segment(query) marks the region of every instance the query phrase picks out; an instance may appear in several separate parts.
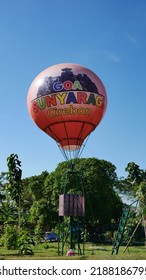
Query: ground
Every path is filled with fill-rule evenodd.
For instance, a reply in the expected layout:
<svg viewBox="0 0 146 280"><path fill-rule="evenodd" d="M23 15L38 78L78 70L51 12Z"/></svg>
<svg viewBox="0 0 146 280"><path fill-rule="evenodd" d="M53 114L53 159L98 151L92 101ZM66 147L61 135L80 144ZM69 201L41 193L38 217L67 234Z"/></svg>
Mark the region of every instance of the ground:
<svg viewBox="0 0 146 280"><path fill-rule="evenodd" d="M144 246L131 246L124 252L125 247L121 246L117 255L115 254L111 254L112 250L112 246L104 245L94 245L90 243L86 244L85 243L85 248L84 255L80 255L76 254L76 255L71 257L67 257L66 254L68 250L69 249L65 248L64 253L64 255L58 256L58 244L57 242L55 243L48 243L47 246L43 244L40 244L36 245L32 248L34 253L33 255L26 255L22 256L18 255L17 251L15 250L7 250L3 247L0 247L0 259L3 260L16 260L14 259L23 260L71 260L69 259L78 260L145 260L146 258L146 247Z"/></svg>

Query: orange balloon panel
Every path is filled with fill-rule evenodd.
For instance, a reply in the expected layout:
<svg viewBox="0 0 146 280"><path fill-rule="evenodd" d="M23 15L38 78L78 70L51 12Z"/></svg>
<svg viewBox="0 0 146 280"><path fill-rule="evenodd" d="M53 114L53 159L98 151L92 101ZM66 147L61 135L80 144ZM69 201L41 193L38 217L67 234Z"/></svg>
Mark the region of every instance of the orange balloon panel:
<svg viewBox="0 0 146 280"><path fill-rule="evenodd" d="M72 150L78 149L82 144L84 140L97 126L100 122L105 112L107 104L107 97L105 89L101 81L97 75L90 70L78 64L64 63L66 64L57 64L46 69L37 76L32 83L28 91L27 102L29 112L32 118L38 127L58 142L63 149Z"/></svg>

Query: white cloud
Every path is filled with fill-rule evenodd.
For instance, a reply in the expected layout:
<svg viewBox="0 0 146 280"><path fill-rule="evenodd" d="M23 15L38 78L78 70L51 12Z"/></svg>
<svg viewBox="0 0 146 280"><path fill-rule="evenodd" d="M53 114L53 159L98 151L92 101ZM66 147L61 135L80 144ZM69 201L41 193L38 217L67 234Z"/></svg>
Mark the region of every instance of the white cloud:
<svg viewBox="0 0 146 280"><path fill-rule="evenodd" d="M100 56L100 58L101 58L108 61L115 63L117 63L121 62L121 58L115 53L114 52L103 49L97 49L96 46L87 46L81 49L78 49L76 53L75 52L76 57L77 55L83 58L84 56L84 59L95 56Z"/></svg>
<svg viewBox="0 0 146 280"><path fill-rule="evenodd" d="M111 61L117 63L118 63L122 60L114 53L106 50L101 50L100 53L104 55L106 59L110 60Z"/></svg>
<svg viewBox="0 0 146 280"><path fill-rule="evenodd" d="M137 41L136 37L130 34L126 34L127 39L132 43L135 44L137 43Z"/></svg>

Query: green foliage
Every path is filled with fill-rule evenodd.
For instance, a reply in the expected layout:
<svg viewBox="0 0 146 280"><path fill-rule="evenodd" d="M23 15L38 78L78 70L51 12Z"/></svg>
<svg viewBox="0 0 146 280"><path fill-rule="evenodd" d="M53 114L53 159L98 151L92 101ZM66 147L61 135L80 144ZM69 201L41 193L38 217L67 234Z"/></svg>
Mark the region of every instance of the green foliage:
<svg viewBox="0 0 146 280"><path fill-rule="evenodd" d="M144 170L140 169L138 165L133 162L129 162L131 163L128 163L126 168L125 169L128 173L128 174L127 178L122 179L118 181L117 187L120 191L121 192L128 195L128 197L130 197L139 201L139 205L142 213L144 214L142 215L146 215L146 170Z"/></svg>
<svg viewBox="0 0 146 280"><path fill-rule="evenodd" d="M47 250L48 248L49 250L49 245L46 241L44 244L43 242L43 248Z"/></svg>
<svg viewBox="0 0 146 280"><path fill-rule="evenodd" d="M24 184L29 186L29 195L32 197L33 201L38 201L41 197L42 199L42 193L44 196L44 184L46 179L49 174L47 171L42 172L40 175L36 176L33 176L24 180Z"/></svg>
<svg viewBox="0 0 146 280"><path fill-rule="evenodd" d="M38 223L36 227L35 228L34 232L34 236L36 244L40 243L43 237L42 236L42 223Z"/></svg>
<svg viewBox="0 0 146 280"><path fill-rule="evenodd" d="M64 240L65 242L64 244L67 249L70 249L70 217L64 217L64 218L56 227L55 232L60 236L60 240ZM75 226L77 226L75 218L74 218L72 222L73 224L72 223L73 228L72 233L72 249L75 249L76 248L77 240L77 235L75 231Z"/></svg>
<svg viewBox="0 0 146 280"><path fill-rule="evenodd" d="M72 162L63 162L58 165L55 171L54 171L49 174L46 170L37 176L33 176L22 180L20 176L15 176L15 171L21 167L20 162L17 155L12 154L8 160L10 173L8 177L8 184L7 188L12 199L16 199L16 203L18 203L18 198L21 194L21 207L20 211L21 215L21 223L23 227L35 231L35 238L37 242L40 240L42 232L55 228L58 223L59 194L68 193L83 194L85 197L85 221L86 225L91 224L102 225L105 227L109 227L112 219L117 224L120 214L121 214L122 202L115 190L118 180L116 173L116 167L111 163L107 161L94 158L84 158L75 160L75 164L73 167ZM16 178L20 180L20 190L16 182ZM15 221L19 218L17 217Z"/></svg>
<svg viewBox="0 0 146 280"><path fill-rule="evenodd" d="M35 228L39 226L39 230L43 230L49 228L54 228L58 223L58 217L59 195L65 192L66 193L85 194L85 208L86 213L85 215L86 223L97 223L108 226L111 222L111 219L118 220L122 206L121 200L115 192L114 188L117 183L116 167L109 162L92 158L86 159L77 159L74 168L70 169L69 163L65 162L60 163L54 172L51 173L45 172L38 176L34 176L24 180L22 184L25 184L25 191L23 194L24 202L21 203L28 207L28 220Z"/></svg>
<svg viewBox="0 0 146 280"><path fill-rule="evenodd" d="M146 206L146 182L141 182L137 188L137 190L136 194L140 202L143 206Z"/></svg>
<svg viewBox="0 0 146 280"><path fill-rule="evenodd" d="M68 167L67 163L60 163L55 171L56 177L57 175L58 189L64 190L63 189L62 185L64 181L66 193L81 193L81 192L85 195L86 211L85 218L87 223L98 223L103 225L107 225L111 223L111 219L115 219L117 222L122 206L121 200L114 190L114 187L117 183L116 167L109 162L104 160L100 160L95 158L89 158L85 159L84 158L76 160L74 172L69 174ZM67 174L68 171L69 176L66 178L63 174ZM65 173L65 168L67 171Z"/></svg>
<svg viewBox="0 0 146 280"><path fill-rule="evenodd" d="M103 234L107 231L112 233L116 230L122 210L123 204L118 194L122 192L128 195L139 199L140 205L143 215L146 215L146 170L142 170L138 165L133 162L128 163L125 170L128 174L126 178L118 179L116 172L116 167L111 163L105 160L101 160L94 158L87 158L77 159L73 162L61 162L54 171L49 174L46 170L39 175L21 180L22 171L21 164L16 154L12 154L7 158L8 168L8 173L2 173L0 177L0 217L1 227L5 226L3 238L2 239L5 246L15 248L15 242L11 242L11 238L16 241L13 229L18 220L18 215L17 211L20 210L22 227L31 230L35 235L35 240L38 244L42 239L42 235L45 231L49 231L57 226L58 220L59 195L63 193L68 193L83 194L85 197L85 218L84 220L88 236L90 225L95 229L105 228ZM22 239L19 245L22 253L31 253L32 247L31 238L28 232L25 234L21 234ZM6 233L9 229L6 230L8 222L11 226L11 230L10 234ZM21 196L21 207L19 207L19 200ZM132 224L129 223L129 227L133 228Z"/></svg>
<svg viewBox="0 0 146 280"><path fill-rule="evenodd" d="M10 250L11 249L17 249L17 246L18 234L16 226L13 226L13 227L9 225L7 225L4 230L4 234L1 239L2 244L4 245L6 249Z"/></svg>
<svg viewBox="0 0 146 280"><path fill-rule="evenodd" d="M7 199L7 200L1 202L0 209L0 219L3 224L11 224L11 225L15 224L16 221L18 217L18 215L16 207Z"/></svg>
<svg viewBox="0 0 146 280"><path fill-rule="evenodd" d="M125 169L126 172L128 172L127 178L123 178L119 179L119 180L116 186L119 191L124 194L127 194L128 197L137 198L137 196L140 184L146 182L146 170L140 169L138 165L133 162L129 162L131 163L128 163Z"/></svg>
<svg viewBox="0 0 146 280"><path fill-rule="evenodd" d="M28 230L22 230L20 233L20 235L18 239L18 251L20 255L33 255L34 253L32 249L32 245L34 245L34 242Z"/></svg>
<svg viewBox="0 0 146 280"><path fill-rule="evenodd" d="M7 158L8 172L8 179L7 190L10 194L11 198L16 201L16 204L19 205L20 193L21 195L22 187L22 183L21 179L22 171L20 167L21 167L21 163L18 159L18 155L16 154L12 154Z"/></svg>
<svg viewBox="0 0 146 280"><path fill-rule="evenodd" d="M141 183L142 179L142 172L143 174L142 170L140 170L139 166L133 162L129 162L131 163L128 163L126 169L125 167L125 171L127 171L129 173L127 178L134 184L138 184L137 185Z"/></svg>

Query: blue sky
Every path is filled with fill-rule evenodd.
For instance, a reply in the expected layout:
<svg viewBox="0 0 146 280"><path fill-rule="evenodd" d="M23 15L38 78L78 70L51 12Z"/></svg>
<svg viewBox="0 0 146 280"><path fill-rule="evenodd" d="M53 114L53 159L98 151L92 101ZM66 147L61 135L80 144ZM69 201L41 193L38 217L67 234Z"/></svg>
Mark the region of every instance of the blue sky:
<svg viewBox="0 0 146 280"><path fill-rule="evenodd" d="M109 161L116 166L118 176L126 176L125 169L127 163L133 161L143 169L146 169L146 70L146 0L76 0L72 1L64 0L4 0L0 0L0 90L1 106L0 113L1 128L0 147L0 172L7 171L6 158L12 153L17 153L22 164L23 178L40 174L43 170L53 171L64 159L55 142L38 128L31 120L27 110L26 102L28 90L33 79L46 68L55 64L68 62L81 64L95 72L101 79L106 89L108 100L107 111L101 123L91 135L82 154L82 157L94 157Z"/></svg>

